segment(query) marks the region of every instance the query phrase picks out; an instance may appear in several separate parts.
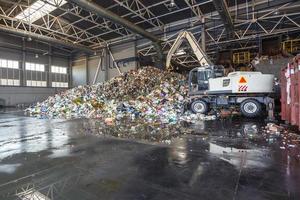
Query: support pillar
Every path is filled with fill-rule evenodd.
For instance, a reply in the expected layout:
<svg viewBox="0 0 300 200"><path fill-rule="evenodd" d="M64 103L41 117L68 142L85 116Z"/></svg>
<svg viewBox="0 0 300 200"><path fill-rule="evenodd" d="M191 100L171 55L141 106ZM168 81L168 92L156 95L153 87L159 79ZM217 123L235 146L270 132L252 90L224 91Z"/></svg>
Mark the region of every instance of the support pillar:
<svg viewBox="0 0 300 200"><path fill-rule="evenodd" d="M258 47L259 45L259 56L262 56L262 52L263 54L262 49L262 39L263 38L259 37L258 42L259 42Z"/></svg>
<svg viewBox="0 0 300 200"><path fill-rule="evenodd" d="M93 79L93 84L96 84L99 73L100 72L102 67L102 62L104 53L104 49L100 54L99 52L99 59L97 67L96 72Z"/></svg>
<svg viewBox="0 0 300 200"><path fill-rule="evenodd" d="M26 81L27 79L25 65L26 67L26 42L24 37L22 40L22 59L21 63L20 78L20 86L26 86Z"/></svg>
<svg viewBox="0 0 300 200"><path fill-rule="evenodd" d="M113 54L110 48L107 46L107 49L113 62L113 64L117 69L120 75L121 74L122 74L119 67Z"/></svg>
<svg viewBox="0 0 300 200"><path fill-rule="evenodd" d="M156 51L155 62L155 66L160 69L165 69L165 64L164 59L165 61L162 47L161 42L153 42L153 45Z"/></svg>
<svg viewBox="0 0 300 200"><path fill-rule="evenodd" d="M137 39L135 35L134 46L135 58L138 58L139 56L138 57L137 44ZM140 64L137 59L135 59L135 69L139 69L140 68Z"/></svg>
<svg viewBox="0 0 300 200"><path fill-rule="evenodd" d="M68 80L69 88L71 88L73 87L73 77L72 62L72 57L70 57L72 56L68 57L68 71L67 69L68 73L69 81Z"/></svg>
<svg viewBox="0 0 300 200"><path fill-rule="evenodd" d="M107 81L108 81L109 77L109 71L110 67L109 69L110 62L110 58L109 53L107 47L105 50L105 57L106 61L104 71L105 71L105 75L104 80Z"/></svg>
<svg viewBox="0 0 300 200"><path fill-rule="evenodd" d="M88 66L89 57L90 56L86 55L85 63L86 69L86 85L89 85L89 64Z"/></svg>
<svg viewBox="0 0 300 200"><path fill-rule="evenodd" d="M202 24L201 29L201 47L204 52L206 52L206 41L205 26L205 19L203 16L201 19Z"/></svg>
<svg viewBox="0 0 300 200"><path fill-rule="evenodd" d="M48 65L45 70L46 70L46 75L47 87L52 87L52 80L49 80L52 78L51 75L52 57L52 49L51 45L49 45L48 50Z"/></svg>
<svg viewBox="0 0 300 200"><path fill-rule="evenodd" d="M282 41L283 43L282 35L279 35L278 38L278 46L281 53L283 52L282 49L283 51L282 46Z"/></svg>

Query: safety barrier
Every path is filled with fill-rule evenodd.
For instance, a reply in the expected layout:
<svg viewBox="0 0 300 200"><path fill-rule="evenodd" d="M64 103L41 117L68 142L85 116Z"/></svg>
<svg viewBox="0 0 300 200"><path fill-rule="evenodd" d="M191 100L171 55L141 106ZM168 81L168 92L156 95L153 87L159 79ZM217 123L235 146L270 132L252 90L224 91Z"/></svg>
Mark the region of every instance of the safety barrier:
<svg viewBox="0 0 300 200"><path fill-rule="evenodd" d="M281 90L281 119L293 125L300 127L299 105L300 95L300 82L299 84L300 78L300 55L294 58L292 62L288 63L286 67L282 69L281 74L280 80Z"/></svg>

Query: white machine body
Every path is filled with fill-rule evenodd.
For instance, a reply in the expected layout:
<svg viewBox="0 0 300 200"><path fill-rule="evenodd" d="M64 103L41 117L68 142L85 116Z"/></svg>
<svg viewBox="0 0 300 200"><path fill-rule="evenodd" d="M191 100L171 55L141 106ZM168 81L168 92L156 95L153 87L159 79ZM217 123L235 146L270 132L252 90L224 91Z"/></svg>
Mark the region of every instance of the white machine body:
<svg viewBox="0 0 300 200"><path fill-rule="evenodd" d="M209 92L212 93L242 93L240 94L247 93L272 93L273 91L274 79L274 75L270 74L263 74L260 72L242 72L239 71L235 72L229 73L227 77L213 78L209 79Z"/></svg>
<svg viewBox="0 0 300 200"><path fill-rule="evenodd" d="M199 67L192 69L189 73L188 86L189 84L189 95L190 101L189 106L192 112L202 114L206 114L213 108L226 108L239 107L242 114L246 117L256 117L261 115L261 111L263 110L262 105L264 105L268 113L268 120L274 120L274 99L270 97L273 93L274 79L274 75L270 74L263 74L260 72L240 72L240 71L229 73L228 76L224 77L225 73L223 66L213 65L206 54L201 48L192 33L184 31L179 34L168 53L166 61L166 66L168 70L172 70L173 68L171 64L172 56L178 56L180 52L176 52L184 41L188 42L199 63ZM183 48L183 53L185 54L190 53Z"/></svg>
<svg viewBox="0 0 300 200"><path fill-rule="evenodd" d="M224 66L223 69L223 74L218 75L215 67L209 59L205 52L201 48L198 43L193 34L187 31L184 31L179 34L168 53L167 58L166 65L167 69L171 69L171 60L177 50L185 40L189 43L191 48L196 56L199 62L199 67L191 70L189 76L190 94L195 95L203 93L212 94L229 94L227 93L242 94L252 93L268 94L273 93L274 79L274 75L270 74L263 74L260 72L244 72L240 71L234 72L229 73L228 76L224 77Z"/></svg>

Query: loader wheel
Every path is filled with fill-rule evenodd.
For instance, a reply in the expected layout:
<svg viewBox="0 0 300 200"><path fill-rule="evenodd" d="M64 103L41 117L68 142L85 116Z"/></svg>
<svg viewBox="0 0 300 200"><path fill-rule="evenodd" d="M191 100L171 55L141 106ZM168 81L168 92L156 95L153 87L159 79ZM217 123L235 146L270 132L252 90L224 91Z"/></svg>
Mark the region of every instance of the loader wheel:
<svg viewBox="0 0 300 200"><path fill-rule="evenodd" d="M191 109L194 113L205 114L208 112L208 105L205 101L201 100L198 100L194 101L191 105Z"/></svg>
<svg viewBox="0 0 300 200"><path fill-rule="evenodd" d="M258 117L256 116L260 115L262 108L261 104L257 101L253 99L248 99L244 100L241 104L240 107L242 114L246 117Z"/></svg>

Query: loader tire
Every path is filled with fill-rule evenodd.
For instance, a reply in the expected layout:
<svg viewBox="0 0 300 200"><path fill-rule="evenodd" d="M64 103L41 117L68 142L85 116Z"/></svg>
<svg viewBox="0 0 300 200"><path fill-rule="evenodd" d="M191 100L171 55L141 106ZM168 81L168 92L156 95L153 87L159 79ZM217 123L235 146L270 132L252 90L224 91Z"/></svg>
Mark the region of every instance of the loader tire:
<svg viewBox="0 0 300 200"><path fill-rule="evenodd" d="M259 116L261 114L262 108L261 104L256 100L254 99L247 99L243 101L240 106L240 109L243 115L243 116L251 118Z"/></svg>
<svg viewBox="0 0 300 200"><path fill-rule="evenodd" d="M192 102L191 106L191 110L195 113L200 114L206 114L208 111L209 110L208 105L205 101L201 100L197 100L193 102Z"/></svg>

